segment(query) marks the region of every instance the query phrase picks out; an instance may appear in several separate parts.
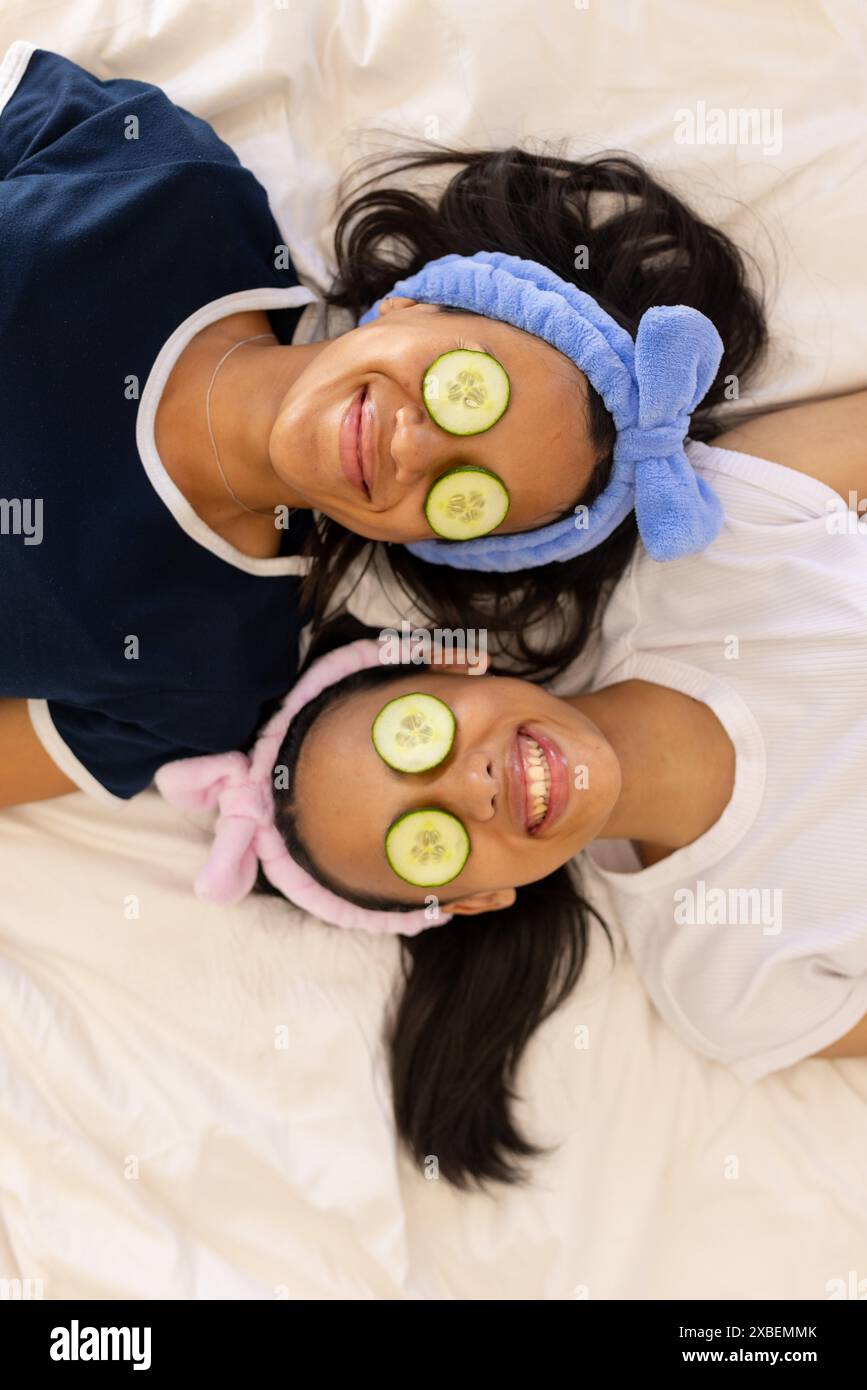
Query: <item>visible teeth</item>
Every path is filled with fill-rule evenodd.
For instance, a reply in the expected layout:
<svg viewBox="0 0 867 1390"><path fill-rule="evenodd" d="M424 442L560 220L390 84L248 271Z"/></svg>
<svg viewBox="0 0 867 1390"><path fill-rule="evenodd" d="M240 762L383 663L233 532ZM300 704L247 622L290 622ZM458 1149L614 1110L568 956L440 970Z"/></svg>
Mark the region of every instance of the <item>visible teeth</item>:
<svg viewBox="0 0 867 1390"><path fill-rule="evenodd" d="M541 790L532 784L530 788L531 798L530 823L531 827L534 827L543 820L547 810L548 798L548 787Z"/></svg>
<svg viewBox="0 0 867 1390"><path fill-rule="evenodd" d="M551 786L551 776L549 764L541 746L531 736L524 734L524 749L528 795L528 828L535 829L544 819L547 812Z"/></svg>

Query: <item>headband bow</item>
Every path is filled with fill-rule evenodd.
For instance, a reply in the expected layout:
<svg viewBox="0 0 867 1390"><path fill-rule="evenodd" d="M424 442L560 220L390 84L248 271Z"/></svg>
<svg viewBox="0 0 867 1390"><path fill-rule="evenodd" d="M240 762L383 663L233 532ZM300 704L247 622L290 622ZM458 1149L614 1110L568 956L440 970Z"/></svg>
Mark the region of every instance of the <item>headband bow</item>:
<svg viewBox="0 0 867 1390"><path fill-rule="evenodd" d="M601 544L634 509L641 539L652 559L669 560L702 550L716 537L724 521L721 504L709 485L695 474L683 447L692 413L713 383L724 347L714 326L701 312L683 305L649 308L640 320L635 340L590 296L536 262L498 252L480 251L469 257L451 254L430 261L418 272L397 282L385 297L405 296L429 303L450 305L506 322L547 341L577 365L600 394L617 430L611 475L604 490L589 507L577 507L573 515L530 532L491 535L474 540L450 543L428 540L408 545L410 552L428 562L463 569L510 572L573 558ZM380 299L360 318L361 325L378 316Z"/></svg>
<svg viewBox="0 0 867 1390"><path fill-rule="evenodd" d="M377 911L360 908L320 885L292 858L274 822L272 776L283 739L296 714L327 687L356 672L382 663L382 652L377 642L363 639L334 650L311 665L260 732L250 756L238 751L178 760L160 767L154 781L166 800L181 811L218 811L213 848L195 883L196 893L202 900L231 905L245 897L255 885L259 864L270 882L291 902L331 925L412 936L430 926L447 922L451 915L440 911Z"/></svg>

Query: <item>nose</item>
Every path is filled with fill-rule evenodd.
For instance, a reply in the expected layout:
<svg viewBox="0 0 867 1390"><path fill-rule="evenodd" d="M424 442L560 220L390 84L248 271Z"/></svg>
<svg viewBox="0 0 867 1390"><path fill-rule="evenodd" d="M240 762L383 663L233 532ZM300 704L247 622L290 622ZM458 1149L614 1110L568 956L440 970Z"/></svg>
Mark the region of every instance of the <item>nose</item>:
<svg viewBox="0 0 867 1390"><path fill-rule="evenodd" d="M484 750L476 748L466 751L451 762L443 773L440 782L440 793L460 817L477 822L488 822L496 815L495 798L499 790L499 783L495 775L493 762Z"/></svg>
<svg viewBox="0 0 867 1390"><path fill-rule="evenodd" d="M407 487L430 476L442 463L445 457L453 455L455 441L438 430L422 406L409 403L398 408L390 447L395 467L395 480Z"/></svg>

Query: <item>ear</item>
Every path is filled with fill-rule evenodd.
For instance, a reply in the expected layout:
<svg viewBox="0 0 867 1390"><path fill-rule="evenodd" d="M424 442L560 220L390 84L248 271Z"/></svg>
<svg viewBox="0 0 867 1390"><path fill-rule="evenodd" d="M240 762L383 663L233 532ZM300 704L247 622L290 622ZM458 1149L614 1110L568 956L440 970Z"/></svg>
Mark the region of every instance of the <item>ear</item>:
<svg viewBox="0 0 867 1390"><path fill-rule="evenodd" d="M447 905L447 911L457 915L475 915L486 912L505 909L513 905L516 899L516 890L512 888L504 888L477 893Z"/></svg>
<svg viewBox="0 0 867 1390"><path fill-rule="evenodd" d="M397 310L415 306L418 301L402 296L395 296L384 299L380 305L379 311L380 317Z"/></svg>

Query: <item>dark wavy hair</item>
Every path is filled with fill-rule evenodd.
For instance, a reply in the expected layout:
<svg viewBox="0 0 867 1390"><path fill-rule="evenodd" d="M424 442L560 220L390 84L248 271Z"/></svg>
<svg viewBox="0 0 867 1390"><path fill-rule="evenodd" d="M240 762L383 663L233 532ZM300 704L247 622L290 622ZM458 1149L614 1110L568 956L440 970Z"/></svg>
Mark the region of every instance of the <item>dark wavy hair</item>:
<svg viewBox="0 0 867 1390"><path fill-rule="evenodd" d="M747 283L745 258L724 233L701 219L630 155L610 154L574 161L552 152L534 153L519 147L468 152L431 144L406 155L382 155L363 164L368 176L340 198L335 240L337 275L326 302L359 316L400 279L442 254L495 250L538 261L591 295L617 321L634 335L642 315L651 305L684 304L700 309L716 325L725 347L718 373L691 426L691 437L709 441L718 431L711 416L732 376L742 385L766 347L767 333L761 295ZM552 675L576 658L591 632L602 592L622 573L637 539L632 515L604 543L587 554L515 575L459 571L419 561L400 545L376 546L324 517L312 530L306 549L314 561L304 590L316 625L323 622L347 567L367 551L366 562L388 565L402 590L433 625L492 630L517 673ZM600 396L590 388L588 429L598 455L595 470L580 501L590 504L609 478L615 430ZM395 175L436 173L457 166L449 181L424 190L393 185Z"/></svg>
<svg viewBox="0 0 867 1390"><path fill-rule="evenodd" d="M519 889L512 908L454 920L401 940L401 980L385 1025L396 1128L401 1141L418 1164L435 1155L442 1175L459 1188L526 1181L529 1175L519 1161L546 1152L522 1136L510 1113L520 1060L533 1033L568 997L583 972L594 918L608 936L604 921L580 893L570 870L564 866L543 879ZM350 891L318 860L299 832L295 788L296 771L303 743L321 715L355 693L394 679L400 667L380 666L361 671L326 689L299 712L287 731L275 762L282 775L275 779L275 821L293 858L324 886L365 909L407 911L419 906ZM308 662L333 647L370 632L345 615L324 628L308 656ZM276 894L260 870L258 889Z"/></svg>

